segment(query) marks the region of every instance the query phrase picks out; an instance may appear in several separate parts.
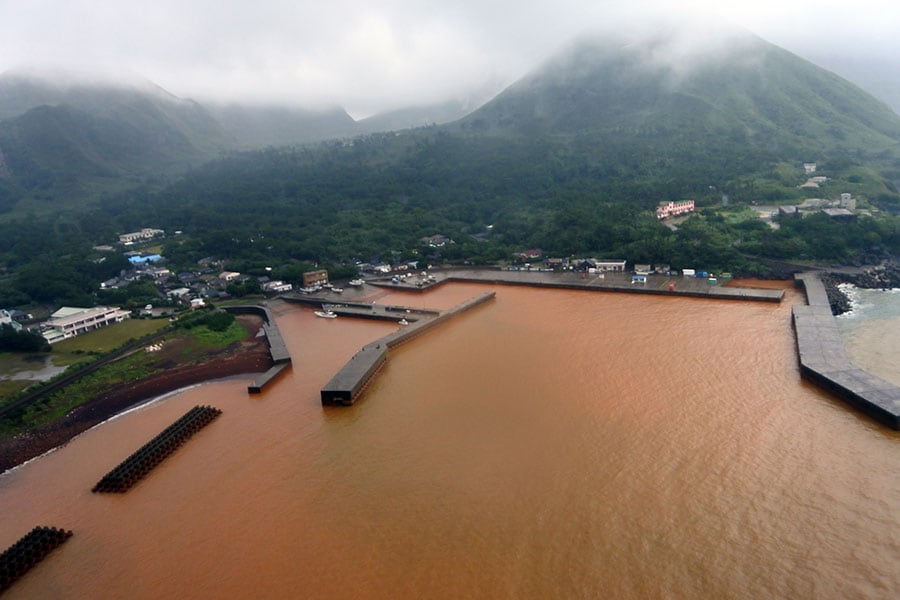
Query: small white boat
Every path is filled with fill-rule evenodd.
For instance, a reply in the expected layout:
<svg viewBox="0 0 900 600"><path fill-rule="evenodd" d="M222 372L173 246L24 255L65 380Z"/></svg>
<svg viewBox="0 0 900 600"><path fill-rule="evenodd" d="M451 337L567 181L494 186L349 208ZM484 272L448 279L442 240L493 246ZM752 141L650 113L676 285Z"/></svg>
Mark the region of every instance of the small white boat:
<svg viewBox="0 0 900 600"><path fill-rule="evenodd" d="M332 287L331 290L334 293L341 293L344 291L343 288L336 287Z"/></svg>
<svg viewBox="0 0 900 600"><path fill-rule="evenodd" d="M359 287L363 286L364 282L362 279L353 279L348 282L349 285L355 287Z"/></svg>
<svg viewBox="0 0 900 600"><path fill-rule="evenodd" d="M398 322L399 325L404 326L408 325L409 323L409 321L404 318L399 321Z"/></svg>
<svg viewBox="0 0 900 600"><path fill-rule="evenodd" d="M337 314L330 310L321 310L313 312L317 317L333 319L337 318Z"/></svg>

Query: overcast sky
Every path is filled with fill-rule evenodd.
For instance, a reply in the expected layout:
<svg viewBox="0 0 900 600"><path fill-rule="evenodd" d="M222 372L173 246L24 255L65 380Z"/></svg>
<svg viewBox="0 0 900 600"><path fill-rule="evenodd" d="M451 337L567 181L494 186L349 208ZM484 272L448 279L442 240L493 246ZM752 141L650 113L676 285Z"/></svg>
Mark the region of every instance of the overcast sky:
<svg viewBox="0 0 900 600"><path fill-rule="evenodd" d="M845 52L858 56L900 57L900 3L896 0L679 0L648 0L636 10L634 1L620 0L293 0L146 0L0 0L0 72L30 66L126 72L148 78L178 96L207 100L211 98L310 105L339 104L357 118L392 108L493 91L517 78L581 32L624 26L644 16L673 11L681 15L718 15L748 29L770 41L809 58Z"/></svg>

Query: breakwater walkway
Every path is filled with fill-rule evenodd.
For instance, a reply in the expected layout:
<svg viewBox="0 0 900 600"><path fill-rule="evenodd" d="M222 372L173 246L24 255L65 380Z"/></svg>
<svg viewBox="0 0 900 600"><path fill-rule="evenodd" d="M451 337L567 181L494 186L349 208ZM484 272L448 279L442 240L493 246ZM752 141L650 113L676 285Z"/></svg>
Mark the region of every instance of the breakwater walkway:
<svg viewBox="0 0 900 600"><path fill-rule="evenodd" d="M723 286L721 281L715 278L652 274L647 275L639 282L633 283L634 277L631 273L614 272L596 273L535 271L495 269L454 269L443 271L432 271L427 278L414 275L394 282L392 278L373 279L367 280L367 284L398 289L423 291L448 282L472 282L537 287L663 295L682 297L780 302L785 294L782 290L747 288Z"/></svg>
<svg viewBox="0 0 900 600"><path fill-rule="evenodd" d="M854 407L896 430L900 430L900 388L853 365L846 352L841 334L832 312L824 284L816 273L803 273L796 276L797 283L805 288L807 305L793 306L792 317L797 342L801 375L831 391Z"/></svg>
<svg viewBox="0 0 900 600"><path fill-rule="evenodd" d="M402 312L409 324L365 346L355 354L345 365L321 390L321 400L323 404L352 405L371 378L387 359L389 349L413 338L465 312L494 298L495 292L486 292L447 311L430 311L424 310L407 313L405 308ZM358 308L359 313L347 312L343 314L368 318L386 308L375 305L368 313L365 308ZM394 310L384 310L383 312L396 315L396 306ZM331 310L338 311L336 306Z"/></svg>
<svg viewBox="0 0 900 600"><path fill-rule="evenodd" d="M267 307L259 305L235 305L223 307L227 312L238 314L251 314L259 316L263 319L263 329L266 336L270 354L274 365L248 386L248 393L261 393L264 387L270 383L291 365L291 357L273 316Z"/></svg>

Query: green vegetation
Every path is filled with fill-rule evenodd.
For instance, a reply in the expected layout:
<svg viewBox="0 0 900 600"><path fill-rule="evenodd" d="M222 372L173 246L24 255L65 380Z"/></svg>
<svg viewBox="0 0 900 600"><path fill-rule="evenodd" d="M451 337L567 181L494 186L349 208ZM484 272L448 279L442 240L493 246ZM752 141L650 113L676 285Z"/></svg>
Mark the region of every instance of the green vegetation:
<svg viewBox="0 0 900 600"><path fill-rule="evenodd" d="M50 350L49 343L40 334L27 331L28 330L17 330L11 325L3 323L0 327L0 351L25 352L45 352Z"/></svg>
<svg viewBox="0 0 900 600"><path fill-rule="evenodd" d="M661 63L646 60L666 39L647 45L594 40L576 44L466 118L449 125L324 143L230 154L169 180L171 162L216 146L214 122L166 105L149 115L136 108L136 98L103 91L86 105L46 107L0 121L0 140L11 176L0 180L0 205L14 206L0 221L0 306L115 304L132 308L164 302L149 279L118 290L98 291L98 283L129 267L120 254L98 253L91 247L114 240L117 233L148 225L186 234L148 243L147 249L161 250L172 273L194 270L199 259L213 256L246 275L268 275L298 285L305 270L327 268L334 278L355 276L357 262L492 263L511 261L515 252L538 247L549 257L597 256L764 275L766 259L861 263L899 255L898 222L900 218L900 119L883 105L845 81L749 34L728 51L675 73ZM798 204L809 197L833 198L851 192L864 212L852 223L838 223L820 215L789 222L776 231L751 216L750 205ZM694 199L701 213L672 230L654 219L658 201ZM166 131L173 136L144 148L115 136L117 118L124 132ZM827 179L819 188L800 188L808 178L801 165L812 160ZM259 294L257 282L234 283L227 290L236 297ZM419 240L438 233L451 237L455 243L432 249ZM92 187L94 180L112 180L128 190ZM108 103L111 117L97 117Z"/></svg>
<svg viewBox="0 0 900 600"><path fill-rule="evenodd" d="M29 380L0 380L0 398L7 398L15 396L30 386L33 382Z"/></svg>
<svg viewBox="0 0 900 600"><path fill-rule="evenodd" d="M153 367L147 362L142 352L107 365L59 391L49 394L0 422L0 433L10 436L22 431L26 431L59 418L74 408L113 388L113 386L141 379L154 372Z"/></svg>
<svg viewBox="0 0 900 600"><path fill-rule="evenodd" d="M223 347L240 340L246 337L247 333L238 323L233 321L226 329L217 331L207 327L199 327L191 330L191 337L195 342L188 347L189 352L197 348Z"/></svg>
<svg viewBox="0 0 900 600"><path fill-rule="evenodd" d="M143 379L172 367L172 357L163 352L145 352L140 350L104 366L62 389L41 398L24 409L7 416L0 424L0 435L11 436L53 421L73 409L105 393L122 384ZM189 327L179 329L162 340L163 348L170 345L180 348L179 363L202 359L217 351L245 338L247 333L231 314L219 312L203 314ZM213 330L205 322L210 323L219 330ZM224 319L218 315L226 315L230 319Z"/></svg>

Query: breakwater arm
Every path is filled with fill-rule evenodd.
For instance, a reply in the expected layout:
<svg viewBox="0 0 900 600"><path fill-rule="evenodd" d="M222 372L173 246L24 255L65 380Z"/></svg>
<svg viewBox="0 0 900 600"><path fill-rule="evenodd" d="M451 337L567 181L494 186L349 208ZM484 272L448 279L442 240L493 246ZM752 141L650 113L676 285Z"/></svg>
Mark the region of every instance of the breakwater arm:
<svg viewBox="0 0 900 600"><path fill-rule="evenodd" d="M845 350L842 337L831 310L830 302L823 283L815 272L797 275L797 282L805 288L808 306L793 306L792 317L797 343L801 375L829 390L852 406L896 430L900 430L900 388L853 365Z"/></svg>
<svg viewBox="0 0 900 600"><path fill-rule="evenodd" d="M272 314L267 307L258 305L237 305L223 308L227 311L234 314L253 314L263 318L263 329L266 336L270 354L274 365L248 386L248 393L261 393L263 389L291 365L292 359L279 329Z"/></svg>
<svg viewBox="0 0 900 600"><path fill-rule="evenodd" d="M451 309L421 318L413 323L374 342L365 346L352 357L344 366L321 390L321 400L323 404L332 404L349 405L353 404L365 386L387 359L389 349L422 334L455 317L494 298L495 292L486 292Z"/></svg>

